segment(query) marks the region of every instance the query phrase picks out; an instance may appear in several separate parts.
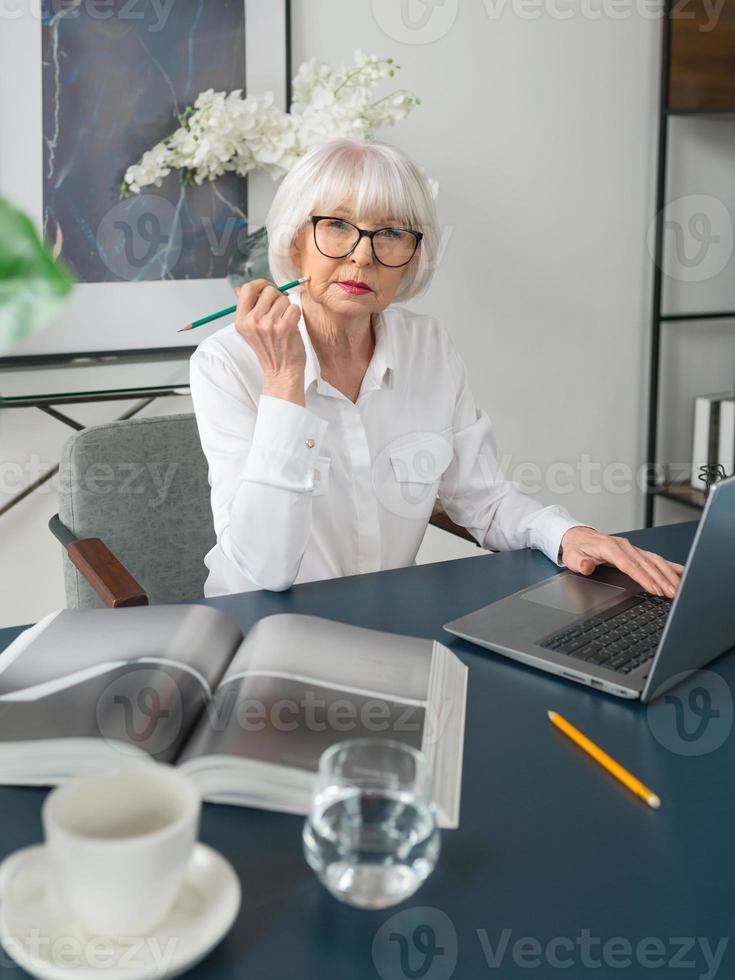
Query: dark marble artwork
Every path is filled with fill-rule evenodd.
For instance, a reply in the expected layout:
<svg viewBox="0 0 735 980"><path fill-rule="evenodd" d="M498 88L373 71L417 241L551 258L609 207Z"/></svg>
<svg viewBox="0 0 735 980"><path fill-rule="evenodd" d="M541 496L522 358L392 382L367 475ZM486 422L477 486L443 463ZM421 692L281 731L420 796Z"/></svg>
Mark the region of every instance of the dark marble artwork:
<svg viewBox="0 0 735 980"><path fill-rule="evenodd" d="M82 283L225 277L230 256L246 230L247 180L230 174L198 187L184 187L177 172L172 170L159 188L153 185L121 202L118 191L126 168L180 125L177 116L204 91L241 89L245 96L244 0L43 0L42 36L44 233Z"/></svg>

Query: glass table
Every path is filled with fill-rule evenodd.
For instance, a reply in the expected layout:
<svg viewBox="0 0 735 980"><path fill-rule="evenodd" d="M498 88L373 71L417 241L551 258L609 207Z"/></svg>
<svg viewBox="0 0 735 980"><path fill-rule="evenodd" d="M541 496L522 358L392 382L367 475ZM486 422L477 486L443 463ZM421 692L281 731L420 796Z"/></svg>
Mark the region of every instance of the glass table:
<svg viewBox="0 0 735 980"><path fill-rule="evenodd" d="M0 410L34 407L76 430L84 430L84 426L54 406L105 401L139 399L134 406L119 416L118 420L128 419L138 413L157 397L189 394L189 359L192 351L185 349L180 352L172 351L162 355L157 353L128 355L122 354L79 356L63 363L28 365L0 365ZM58 472L58 465L48 470L0 507L0 517Z"/></svg>

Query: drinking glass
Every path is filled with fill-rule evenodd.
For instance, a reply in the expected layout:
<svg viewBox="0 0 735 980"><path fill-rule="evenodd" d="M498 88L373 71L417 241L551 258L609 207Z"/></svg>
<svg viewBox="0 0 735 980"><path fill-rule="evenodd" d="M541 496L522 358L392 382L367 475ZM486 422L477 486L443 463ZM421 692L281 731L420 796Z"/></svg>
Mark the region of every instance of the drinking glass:
<svg viewBox="0 0 735 980"><path fill-rule="evenodd" d="M309 815L304 823L303 842L306 860L329 891L338 899L360 908L379 909L395 905L413 894L435 867L440 848L440 837L432 802L428 768L423 754L407 744L387 739L365 738L337 743L326 750L321 757Z"/></svg>

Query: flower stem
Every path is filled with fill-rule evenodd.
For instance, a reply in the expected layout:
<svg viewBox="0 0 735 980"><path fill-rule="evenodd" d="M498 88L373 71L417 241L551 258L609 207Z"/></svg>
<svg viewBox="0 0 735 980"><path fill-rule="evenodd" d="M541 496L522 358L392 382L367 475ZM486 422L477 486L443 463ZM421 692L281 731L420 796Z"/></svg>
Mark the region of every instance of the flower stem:
<svg viewBox="0 0 735 980"><path fill-rule="evenodd" d="M333 94L335 95L355 76L364 72L366 65L361 65L346 74L344 79L335 89ZM386 63L386 59L381 59L376 63L379 64Z"/></svg>

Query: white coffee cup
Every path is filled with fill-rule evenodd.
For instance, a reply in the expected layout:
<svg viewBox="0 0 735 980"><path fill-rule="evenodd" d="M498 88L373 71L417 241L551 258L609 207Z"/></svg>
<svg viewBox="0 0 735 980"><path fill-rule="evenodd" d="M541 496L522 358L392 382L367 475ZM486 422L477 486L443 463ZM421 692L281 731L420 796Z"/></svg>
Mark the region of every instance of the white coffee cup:
<svg viewBox="0 0 735 980"><path fill-rule="evenodd" d="M58 878L59 891L83 926L95 935L114 938L145 937L169 911L180 891L199 828L201 796L196 784L177 768L152 761L131 762L122 767L72 778L48 794L42 808L42 820L47 844Z"/></svg>

